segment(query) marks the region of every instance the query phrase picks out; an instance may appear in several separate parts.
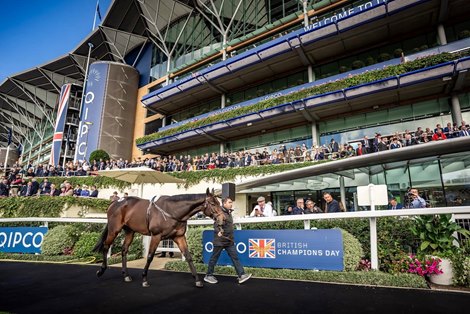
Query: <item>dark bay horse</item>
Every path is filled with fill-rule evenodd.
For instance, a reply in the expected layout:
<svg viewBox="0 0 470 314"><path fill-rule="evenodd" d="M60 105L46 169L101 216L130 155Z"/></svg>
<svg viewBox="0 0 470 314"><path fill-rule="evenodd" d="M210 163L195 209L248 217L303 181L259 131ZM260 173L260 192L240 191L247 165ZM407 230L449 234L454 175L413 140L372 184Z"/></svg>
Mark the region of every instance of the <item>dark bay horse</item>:
<svg viewBox="0 0 470 314"><path fill-rule="evenodd" d="M132 281L127 270L127 254L135 232L145 235L151 236L150 245L144 270L142 274L144 287L148 287L147 274L148 270L160 241L164 239L172 239L177 245L188 263L197 287L203 287L202 282L198 276L190 254L185 236L187 225L187 220L195 214L201 211L207 216L216 219L219 223L223 223L224 216L218 199L207 189L206 194L188 194L172 196L162 196L155 203L136 197L128 197L121 201L115 201L107 208L107 216L108 222L94 250L103 254L103 262L100 270L96 272L98 277L103 275L107 267L107 251L123 228L126 234L122 248L122 273L126 282Z"/></svg>

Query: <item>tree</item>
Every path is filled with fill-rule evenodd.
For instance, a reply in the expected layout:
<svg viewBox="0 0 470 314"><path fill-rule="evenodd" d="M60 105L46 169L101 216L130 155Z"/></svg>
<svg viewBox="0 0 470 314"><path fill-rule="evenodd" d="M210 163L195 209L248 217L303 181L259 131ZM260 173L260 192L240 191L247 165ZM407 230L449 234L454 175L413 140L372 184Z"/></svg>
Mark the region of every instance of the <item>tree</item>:
<svg viewBox="0 0 470 314"><path fill-rule="evenodd" d="M98 161L101 159L105 161L105 160L109 160L110 158L109 154L106 151L99 149L94 151L90 154L90 156L89 160L91 164L94 160Z"/></svg>

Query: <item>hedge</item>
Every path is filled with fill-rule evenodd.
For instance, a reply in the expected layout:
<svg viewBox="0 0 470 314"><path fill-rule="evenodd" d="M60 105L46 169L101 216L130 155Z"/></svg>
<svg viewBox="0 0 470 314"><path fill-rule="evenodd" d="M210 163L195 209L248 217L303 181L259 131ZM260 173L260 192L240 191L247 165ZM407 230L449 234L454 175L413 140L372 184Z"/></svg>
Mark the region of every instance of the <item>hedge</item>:
<svg viewBox="0 0 470 314"><path fill-rule="evenodd" d="M262 268L257 268L245 267L245 271L253 274L254 277L262 278L299 280L342 283L357 284L377 286L405 287L418 288L426 288L428 287L424 278L413 274L396 274L394 275L377 271L361 272L363 271L349 272L317 271L309 270L274 269ZM181 261L171 261L165 264L165 269L173 271L189 272L189 268L187 262ZM215 266L215 273L221 275L236 275L235 271L233 267ZM194 263L198 273L205 273L207 270L207 265L200 263Z"/></svg>

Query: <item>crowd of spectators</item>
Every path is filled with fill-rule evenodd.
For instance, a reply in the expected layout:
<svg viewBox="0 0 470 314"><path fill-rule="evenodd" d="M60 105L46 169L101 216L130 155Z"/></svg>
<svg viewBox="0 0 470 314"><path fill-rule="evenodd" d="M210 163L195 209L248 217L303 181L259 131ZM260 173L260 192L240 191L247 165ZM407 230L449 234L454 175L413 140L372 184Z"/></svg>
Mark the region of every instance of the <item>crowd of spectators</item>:
<svg viewBox="0 0 470 314"><path fill-rule="evenodd" d="M12 172L20 174L28 180L35 177L67 176L82 176L93 175L100 170L146 166L155 170L165 172L207 170L219 168L230 168L265 165L341 159L405 147L422 144L433 141L445 140L470 135L469 126L463 121L461 126L449 123L444 128L438 123L435 129L418 127L415 131L407 130L388 135L378 133L372 138L366 137L346 143L338 143L333 139L327 144L308 148L306 144L289 147L282 145L271 150L267 148L260 150L247 150L221 154L215 153L207 153L201 156L181 155L158 156L144 159L138 158L132 161L120 159L114 160L96 160L91 163L86 162L68 162L64 168L60 165L55 166L40 164L36 166L30 165L22 166L17 163L12 167ZM10 176L8 179L10 183L16 178Z"/></svg>

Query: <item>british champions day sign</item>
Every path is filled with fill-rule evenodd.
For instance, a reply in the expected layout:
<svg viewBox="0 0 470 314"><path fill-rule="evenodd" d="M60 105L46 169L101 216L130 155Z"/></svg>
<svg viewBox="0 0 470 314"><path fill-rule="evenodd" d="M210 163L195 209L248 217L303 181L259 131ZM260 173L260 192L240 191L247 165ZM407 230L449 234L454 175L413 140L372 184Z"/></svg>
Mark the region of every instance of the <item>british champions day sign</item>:
<svg viewBox="0 0 470 314"><path fill-rule="evenodd" d="M41 253L41 247L43 240L45 234L47 233L48 229L47 227L12 227L10 228L0 228L0 252L15 253Z"/></svg>
<svg viewBox="0 0 470 314"><path fill-rule="evenodd" d="M235 245L242 265L255 267L278 268L307 269L343 271L343 244L341 231L336 229L330 230L239 230L235 231ZM208 263L213 249L213 243L214 231L206 230L203 234L203 259L204 263ZM224 250L218 261L218 265L232 265L231 261L227 253Z"/></svg>

